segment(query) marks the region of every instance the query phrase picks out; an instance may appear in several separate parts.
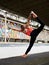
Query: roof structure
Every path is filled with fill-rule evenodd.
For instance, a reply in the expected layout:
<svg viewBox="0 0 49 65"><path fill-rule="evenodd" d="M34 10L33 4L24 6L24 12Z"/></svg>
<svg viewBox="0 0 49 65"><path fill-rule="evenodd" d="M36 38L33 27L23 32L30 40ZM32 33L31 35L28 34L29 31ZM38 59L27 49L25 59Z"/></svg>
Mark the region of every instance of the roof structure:
<svg viewBox="0 0 49 65"><path fill-rule="evenodd" d="M28 16L31 10L32 12L32 10L36 13L37 13L38 16L43 20L45 24L49 26L49 0L9 0L11 1L7 0L0 0L0 8L4 9L19 15L26 17L28 17Z"/></svg>

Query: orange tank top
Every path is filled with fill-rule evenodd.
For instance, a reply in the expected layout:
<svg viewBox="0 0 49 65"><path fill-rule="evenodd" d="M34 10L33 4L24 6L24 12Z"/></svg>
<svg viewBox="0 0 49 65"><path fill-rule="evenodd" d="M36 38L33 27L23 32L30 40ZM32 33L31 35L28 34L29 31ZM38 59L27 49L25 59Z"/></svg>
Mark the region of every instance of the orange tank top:
<svg viewBox="0 0 49 65"><path fill-rule="evenodd" d="M26 35L30 36L30 35L33 30L34 29L30 27L25 29L25 33Z"/></svg>

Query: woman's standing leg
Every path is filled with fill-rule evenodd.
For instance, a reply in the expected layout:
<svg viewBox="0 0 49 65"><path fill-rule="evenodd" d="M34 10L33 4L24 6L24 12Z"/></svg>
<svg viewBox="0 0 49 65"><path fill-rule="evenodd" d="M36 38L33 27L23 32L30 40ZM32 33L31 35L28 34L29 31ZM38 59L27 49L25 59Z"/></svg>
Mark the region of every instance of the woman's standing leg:
<svg viewBox="0 0 49 65"><path fill-rule="evenodd" d="M28 53L31 49L36 39L36 37L32 36L31 37L29 47L27 49L25 53L27 56Z"/></svg>
<svg viewBox="0 0 49 65"><path fill-rule="evenodd" d="M37 36L36 33L36 28L35 30L31 32L31 36L30 43L24 55L21 56L25 58L26 57L28 53L31 49L35 41Z"/></svg>

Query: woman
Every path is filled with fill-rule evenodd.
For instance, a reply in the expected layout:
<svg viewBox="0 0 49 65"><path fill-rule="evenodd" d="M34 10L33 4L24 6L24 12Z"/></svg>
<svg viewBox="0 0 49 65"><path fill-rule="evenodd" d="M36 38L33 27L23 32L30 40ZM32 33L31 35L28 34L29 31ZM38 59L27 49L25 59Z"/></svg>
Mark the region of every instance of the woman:
<svg viewBox="0 0 49 65"><path fill-rule="evenodd" d="M21 56L25 58L26 57L27 57L28 52L30 51L36 39L36 38L38 35L42 30L45 24L38 18L37 14L36 14L32 11L28 18L28 22L24 25L21 26L21 30L17 30L17 31L25 33L27 35L31 36L30 43L25 53L26 54L24 54ZM42 24L40 25L41 26L36 29L31 28L29 25L31 17L31 16L35 19L37 19L38 23Z"/></svg>

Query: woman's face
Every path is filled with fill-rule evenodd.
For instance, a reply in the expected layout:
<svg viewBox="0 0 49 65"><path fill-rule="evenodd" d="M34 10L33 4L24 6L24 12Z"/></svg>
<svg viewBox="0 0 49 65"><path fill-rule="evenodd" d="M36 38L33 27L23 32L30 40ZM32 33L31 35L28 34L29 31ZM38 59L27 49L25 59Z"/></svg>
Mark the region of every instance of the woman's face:
<svg viewBox="0 0 49 65"><path fill-rule="evenodd" d="M21 25L21 30L24 31L25 30L25 26L23 25Z"/></svg>

